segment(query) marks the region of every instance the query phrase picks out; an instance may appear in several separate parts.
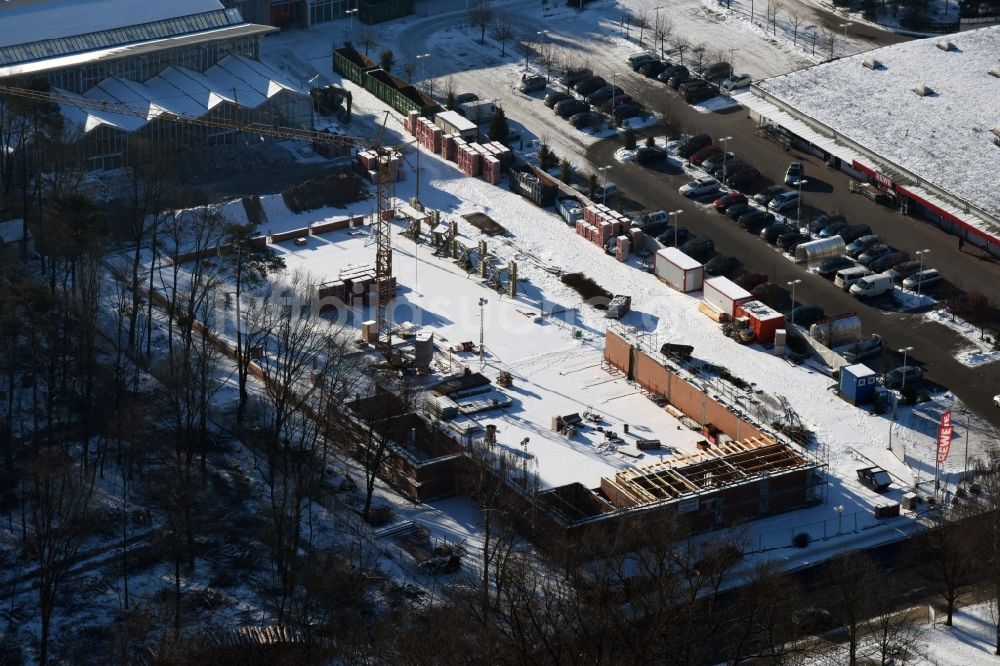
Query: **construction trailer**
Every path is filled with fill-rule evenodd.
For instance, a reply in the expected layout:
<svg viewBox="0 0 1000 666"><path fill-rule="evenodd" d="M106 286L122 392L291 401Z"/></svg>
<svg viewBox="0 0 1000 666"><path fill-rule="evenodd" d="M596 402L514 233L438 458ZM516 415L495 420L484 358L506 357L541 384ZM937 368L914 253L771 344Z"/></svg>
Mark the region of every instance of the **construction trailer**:
<svg viewBox="0 0 1000 666"><path fill-rule="evenodd" d="M474 142L478 139L479 130L477 125L455 111L444 111L436 114L433 122L447 134L457 135L467 142Z"/></svg>
<svg viewBox="0 0 1000 666"><path fill-rule="evenodd" d="M701 289L703 285L704 271L703 265L695 259L687 255L676 248L669 247L657 251L654 262L654 272L657 278L677 290L685 293Z"/></svg>
<svg viewBox="0 0 1000 666"><path fill-rule="evenodd" d="M728 318L734 317L737 306L753 300L752 294L727 278L722 276L704 280L703 291L703 302Z"/></svg>
<svg viewBox="0 0 1000 666"><path fill-rule="evenodd" d="M753 300L736 307L736 318L740 320L745 318L747 325L753 333L756 341L762 344L769 344L774 342L777 329L785 329L785 317L760 301Z"/></svg>

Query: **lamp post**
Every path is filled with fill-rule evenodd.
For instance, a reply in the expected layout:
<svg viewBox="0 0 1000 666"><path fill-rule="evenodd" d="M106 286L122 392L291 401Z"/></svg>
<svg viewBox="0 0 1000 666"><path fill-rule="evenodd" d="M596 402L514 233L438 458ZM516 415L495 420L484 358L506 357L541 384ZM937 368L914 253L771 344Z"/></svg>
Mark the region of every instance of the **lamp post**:
<svg viewBox="0 0 1000 666"><path fill-rule="evenodd" d="M914 349L912 346L907 346L907 347L899 349L898 352L903 354L903 362L902 366L903 370L902 379L900 389L901 395L905 389L906 372L906 368L907 354Z"/></svg>
<svg viewBox="0 0 1000 666"><path fill-rule="evenodd" d="M847 31L848 27L852 25L853 23L849 21L842 24L839 24L838 27L844 28L844 34L845 40L847 37Z"/></svg>
<svg viewBox="0 0 1000 666"><path fill-rule="evenodd" d="M422 83L425 77L425 66L424 62L426 58L430 57L432 55L429 53L425 53L414 56L418 63L420 68L419 71L419 78Z"/></svg>
<svg viewBox="0 0 1000 666"><path fill-rule="evenodd" d="M684 212L683 210L679 209L678 210L672 211L669 215L673 216L674 228L674 238L675 242L674 247L676 248L678 244L678 216Z"/></svg>
<svg viewBox="0 0 1000 666"><path fill-rule="evenodd" d="M720 138L723 143L723 153L722 160L723 158L722 169L722 183L724 187L726 185L727 163L728 159L727 150L727 144L728 140L732 139L732 136L727 136Z"/></svg>
<svg viewBox="0 0 1000 666"><path fill-rule="evenodd" d="M611 110L612 122L614 119L614 114L615 104L616 104L615 100L617 96L614 92L614 89L616 85L616 77L620 74L617 72L613 72L612 75L612 94L613 92Z"/></svg>
<svg viewBox="0 0 1000 666"><path fill-rule="evenodd" d="M930 252L930 249L923 249L915 252L915 253L919 258L919 266L918 275L922 274L923 267L923 263L924 255ZM922 280L917 282L917 290L918 306L921 294Z"/></svg>
<svg viewBox="0 0 1000 666"><path fill-rule="evenodd" d="M969 413L967 409L962 409L961 412L964 416L965 436L964 468L963 477L963 482L967 484L968 468L969 433Z"/></svg>
<svg viewBox="0 0 1000 666"><path fill-rule="evenodd" d="M480 339L479 352L481 364L481 370L484 366L484 306L488 303L488 299L484 298L480 298L478 302L480 309Z"/></svg>
<svg viewBox="0 0 1000 666"><path fill-rule="evenodd" d="M840 535L842 532L842 516L845 509L844 505L840 504L833 507L833 509L838 515L838 530L837 534Z"/></svg>
<svg viewBox="0 0 1000 666"><path fill-rule="evenodd" d="M539 64L543 64L542 61L544 59L546 66L546 80L548 81L549 68L548 64L549 58L544 54L544 50L540 48L539 51ZM536 35L540 36L542 40L541 45L543 47L547 45L547 30L536 31Z"/></svg>
<svg viewBox="0 0 1000 666"><path fill-rule="evenodd" d="M349 41L353 42L353 16L358 12L358 8L351 9L345 10L345 14L349 15Z"/></svg>
<svg viewBox="0 0 1000 666"><path fill-rule="evenodd" d="M803 185L808 183L808 180L804 179L799 179L797 182L799 195L798 199L797 218L797 222L800 226L801 224L802 198L802 191Z"/></svg>
<svg viewBox="0 0 1000 666"><path fill-rule="evenodd" d="M602 197L602 204L606 204L606 200L607 190L606 186L607 184L607 172L611 167L610 165L606 165L598 168L598 170L603 172Z"/></svg>
<svg viewBox="0 0 1000 666"><path fill-rule="evenodd" d="M654 9L655 13L654 26L654 49L655 47L655 41L660 27L658 17L658 13L660 9L663 9L663 6L656 6ZM662 41L661 43L661 59L662 57Z"/></svg>
<svg viewBox="0 0 1000 666"><path fill-rule="evenodd" d="M794 326L795 299L795 286L803 281L800 279L795 279L786 283L791 289L791 325Z"/></svg>

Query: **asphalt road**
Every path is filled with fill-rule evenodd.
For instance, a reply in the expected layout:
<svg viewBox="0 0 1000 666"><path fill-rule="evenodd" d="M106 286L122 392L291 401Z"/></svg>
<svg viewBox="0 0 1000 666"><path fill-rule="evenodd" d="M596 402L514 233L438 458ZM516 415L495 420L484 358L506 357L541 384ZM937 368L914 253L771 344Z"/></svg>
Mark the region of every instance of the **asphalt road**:
<svg viewBox="0 0 1000 666"><path fill-rule="evenodd" d="M620 144L616 138L593 144L586 153L590 164L612 164L607 178L617 183L626 195L648 209L685 210L680 223L693 233L710 235L716 242L716 251L737 256L748 271L766 273L772 281L782 285L789 280L803 279L796 289L796 302L821 306L828 315L856 311L866 334L880 333L891 349L913 346L909 359L925 368L925 378L952 390L975 414L1000 427L1000 411L992 404L992 397L1000 392L1000 362L969 369L955 360L953 353L969 344L949 329L927 321L917 314L888 313L854 298L828 281L810 273L778 254L774 248L745 232L724 216L679 194L676 189L689 179L683 175L665 175L634 164L620 164L612 156ZM848 191L848 176L828 168L819 159L786 152L780 145L754 135L754 124L742 109L725 113L702 113L691 108L667 87L637 75L622 86L650 108L668 112L689 133L706 132L714 136L731 136L727 148L759 169L763 175L780 183L789 160L803 161L810 184L803 194L807 207L844 214L851 223L867 223L889 243L912 254L916 249L931 248L925 263L941 270L945 278L963 289L984 292L994 304L1000 302L1000 263L983 258L979 249L958 250L957 238L927 224L894 212ZM539 113L550 112L541 105Z"/></svg>

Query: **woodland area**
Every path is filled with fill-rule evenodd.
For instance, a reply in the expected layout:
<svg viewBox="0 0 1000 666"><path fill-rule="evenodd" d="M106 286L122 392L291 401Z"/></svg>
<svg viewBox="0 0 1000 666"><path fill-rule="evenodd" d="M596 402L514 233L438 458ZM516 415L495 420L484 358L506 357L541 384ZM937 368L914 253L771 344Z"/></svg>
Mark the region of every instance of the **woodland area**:
<svg viewBox="0 0 1000 666"><path fill-rule="evenodd" d="M473 544L441 544L417 535L378 540L377 529L393 522L393 508L376 490L386 440L404 435L377 427L412 407L414 399L403 378L384 382L399 397L359 420L345 417L343 403L372 391L373 368L353 344L358 332L331 324L311 302L315 287L305 275L290 274L270 251L250 243L258 229L223 218L210 204L179 185L177 156L160 146L129 145L125 200L98 201L84 189L77 148L60 144L58 108L8 98L0 108L0 142L23 148L0 156L3 219L22 219L34 238L0 260L0 664L291 664L334 663L380 664L861 663L862 659L884 664L908 647L915 621L907 592L923 584L949 609L969 597L1000 598L1000 480L995 463L953 510L962 519L926 533L887 574L885 563L857 553L835 560L809 581L744 561L740 540L695 537L670 517L640 517L619 533L534 534L532 515L511 504L496 463L470 453L463 464L462 495L475 505L479 540ZM182 276L175 261L156 271L145 268L184 250L196 253ZM247 640L232 638L245 627L281 627L280 640L264 631ZM197 252L224 244L234 250L221 258ZM211 331L223 330L236 347L229 351ZM406 554L432 552L419 566Z"/></svg>

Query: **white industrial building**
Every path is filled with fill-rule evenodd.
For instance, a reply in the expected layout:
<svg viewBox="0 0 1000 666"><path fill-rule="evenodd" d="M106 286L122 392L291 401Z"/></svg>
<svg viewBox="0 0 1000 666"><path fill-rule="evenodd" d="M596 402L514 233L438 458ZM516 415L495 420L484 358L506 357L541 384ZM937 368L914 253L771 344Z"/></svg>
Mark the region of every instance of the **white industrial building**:
<svg viewBox="0 0 1000 666"><path fill-rule="evenodd" d="M66 136L84 145L90 169L118 167L132 135L184 144L201 142L224 143L238 138L231 132L179 124L167 119L171 115L249 120L289 126L303 126L311 119L312 101L302 86L260 60L260 39L277 28L246 23L237 8L226 9L218 0L172 0L163 3L150 0L7 0L0 3L0 84L18 87L31 79L44 79L61 97L81 99L81 106L68 102L60 105L66 120Z"/></svg>
<svg viewBox="0 0 1000 666"><path fill-rule="evenodd" d="M830 159L848 173L890 195L906 213L929 220L979 246L1000 250L1000 98L1000 25L934 38L900 43L757 82L739 100L759 122L776 124L794 135L798 146Z"/></svg>

